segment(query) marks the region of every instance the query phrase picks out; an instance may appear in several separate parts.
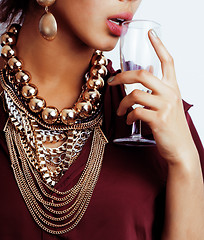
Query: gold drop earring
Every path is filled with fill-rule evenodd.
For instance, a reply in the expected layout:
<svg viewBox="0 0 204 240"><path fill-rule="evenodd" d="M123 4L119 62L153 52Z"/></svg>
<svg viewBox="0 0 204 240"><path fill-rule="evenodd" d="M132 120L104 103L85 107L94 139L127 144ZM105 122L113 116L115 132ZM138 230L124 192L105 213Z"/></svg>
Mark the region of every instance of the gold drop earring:
<svg viewBox="0 0 204 240"><path fill-rule="evenodd" d="M39 29L41 36L47 40L52 40L56 37L57 31L57 23L55 18L52 13L49 12L49 7L54 4L56 0L36 0L38 4L45 8L45 13L41 18L39 24Z"/></svg>

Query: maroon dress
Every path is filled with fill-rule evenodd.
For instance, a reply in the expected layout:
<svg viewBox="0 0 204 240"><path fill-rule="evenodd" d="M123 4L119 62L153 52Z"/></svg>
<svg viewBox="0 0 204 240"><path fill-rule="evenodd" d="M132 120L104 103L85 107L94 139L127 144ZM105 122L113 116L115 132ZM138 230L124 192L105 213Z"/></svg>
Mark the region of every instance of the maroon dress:
<svg viewBox="0 0 204 240"><path fill-rule="evenodd" d="M85 214L77 226L67 234L61 235L51 235L41 229L35 222L31 216L21 195L14 177L6 144L3 129L7 119L7 115L4 110L2 100L0 103L0 185L1 192L0 201L0 239L3 240L55 240L59 239L80 240L159 240L161 237L164 219L165 199L165 187L167 175L167 164L161 157L158 152L156 146L139 148L135 147L123 147L112 144L112 140L116 137L126 136L130 131L130 127L125 124L125 117L117 117L116 110L123 96L123 91L120 86L112 87L106 86L104 100L104 117L103 130L109 141L105 149L104 157L101 172L90 202ZM89 154L92 138L90 137L77 160L64 175L56 186L58 190L62 191L70 188L75 184L83 170ZM202 167L203 167L204 159L203 147L189 115L187 112L191 106L184 102L184 107L191 132L200 155ZM144 124L143 127L143 135L152 139L151 130ZM109 64L109 75L114 73L110 62Z"/></svg>

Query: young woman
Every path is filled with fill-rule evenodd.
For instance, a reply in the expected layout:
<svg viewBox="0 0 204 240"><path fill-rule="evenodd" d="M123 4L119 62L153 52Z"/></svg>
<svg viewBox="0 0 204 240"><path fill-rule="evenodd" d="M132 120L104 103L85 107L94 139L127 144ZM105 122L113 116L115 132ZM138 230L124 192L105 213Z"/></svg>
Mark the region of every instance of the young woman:
<svg viewBox="0 0 204 240"><path fill-rule="evenodd" d="M1 22L8 24L14 17L23 23L21 28L16 24L9 26L1 38L2 52L1 64L0 145L1 182L0 213L0 225L1 239L61 239L78 240L83 239L102 240L148 240L152 239L173 240L177 239L204 240L204 192L201 166L204 160L202 145L187 111L191 106L182 101L176 80L173 59L153 30L149 32L149 37L161 62L163 77L158 79L148 72L143 70L120 73L113 70L100 51L107 51L114 48L119 37L115 30L122 20L130 20L140 4L140 0L37 0L2 0L0 4L1 14ZM144 122L143 135L156 139L156 147L146 148L135 148L119 147L111 141L116 137L126 135L130 129L129 125L138 118ZM151 94L136 90L126 97L122 87L124 83L139 82L153 91ZM148 107L128 111L135 102Z"/></svg>

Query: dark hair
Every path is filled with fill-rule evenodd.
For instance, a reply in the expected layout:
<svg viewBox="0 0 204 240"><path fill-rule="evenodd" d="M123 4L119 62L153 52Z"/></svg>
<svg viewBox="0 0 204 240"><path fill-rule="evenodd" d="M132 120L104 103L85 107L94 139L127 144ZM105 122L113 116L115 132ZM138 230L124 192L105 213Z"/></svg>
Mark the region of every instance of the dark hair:
<svg viewBox="0 0 204 240"><path fill-rule="evenodd" d="M0 23L2 23L6 26L7 26L15 19L17 19L18 22L21 22L23 18L24 15L28 9L31 0L0 0Z"/></svg>

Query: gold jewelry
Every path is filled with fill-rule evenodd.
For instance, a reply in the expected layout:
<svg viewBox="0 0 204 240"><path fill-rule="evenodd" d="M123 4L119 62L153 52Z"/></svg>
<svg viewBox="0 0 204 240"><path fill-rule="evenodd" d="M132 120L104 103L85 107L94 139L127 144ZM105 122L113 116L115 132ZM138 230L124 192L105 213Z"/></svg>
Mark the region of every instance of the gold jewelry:
<svg viewBox="0 0 204 240"><path fill-rule="evenodd" d="M93 126L88 128L82 129L69 129L66 131L56 131L43 129L35 120L27 116L27 114L18 108L18 104L14 99L13 101L9 90L4 92L5 100L11 123L15 126L16 131L19 131L21 139L25 139L23 145L25 149L29 149L28 153L28 157L33 165L38 171L42 177L43 181L51 186L55 186L55 185L69 168L73 163L79 155L86 141L90 135L93 130ZM43 143L60 142L58 141L62 142L60 146L56 148L46 148Z"/></svg>
<svg viewBox="0 0 204 240"><path fill-rule="evenodd" d="M52 234L63 234L75 228L82 218L89 204L100 173L105 145L108 142L98 124L94 129L94 132L91 149L86 165L77 183L70 189L62 192L48 185L43 185L38 172L32 165L26 151L30 151L24 146L25 140L20 137L20 132L17 132L12 124L9 121L4 129L11 160L12 168L18 185L25 202L32 216L38 225L44 230ZM18 156L19 153L20 159ZM17 154L16 148L18 152Z"/></svg>
<svg viewBox="0 0 204 240"><path fill-rule="evenodd" d="M62 120L60 115L56 121L44 121L44 118L39 115L46 107L40 103L45 102L37 96L37 89L33 84L29 83L30 79L30 75L26 72L22 70L22 62L18 60L12 47L17 42L17 37L18 27L12 25L8 32L1 37L2 51L2 56L8 60L7 64L4 69L0 72L0 82L3 88L9 117L4 129L12 167L16 181L26 204L33 218L42 229L52 234L63 234L68 232L75 228L82 218L87 209L100 173L105 146L108 141L104 135L100 127L102 123L102 115L97 97L96 101L96 94L101 88L104 83L100 79L107 74L106 64L107 60L103 57L101 52L97 51L94 55L91 62L92 66L90 71L86 76L87 81L84 87L78 102L73 107L77 114L76 120L66 116L66 119ZM64 161L64 159L57 159L53 164L57 166L54 172L51 168L51 162L46 157L42 150L44 142L48 141L46 131L48 131L49 137L49 141L67 140L72 146L73 135L78 133L87 134L87 138L85 136L84 143L92 131L93 131L93 138L90 153L84 169L77 183L73 186L65 191L58 191L54 186L59 179L63 170L68 170L67 165L71 164L78 157L77 153ZM94 106L94 115L90 118L86 111L84 102L88 102ZM35 99L40 99L33 111L29 105ZM62 144L61 147L61 152L70 150ZM81 109L77 111L77 106L80 102L84 105L79 105ZM35 113L38 108L42 108L40 112ZM27 91L21 91L26 85ZM81 148L84 145L80 143ZM103 64L102 68L99 64ZM60 164L64 162L64 166Z"/></svg>
<svg viewBox="0 0 204 240"><path fill-rule="evenodd" d="M6 66L7 72L7 77L17 90L18 88L19 95L23 97L23 101L25 105L29 107L30 111L34 113L38 116L47 124L61 124L70 125L74 123L83 119L87 119L97 111L99 105L100 99L100 91L104 85L103 77L105 77L107 73L107 69L106 67L108 63L107 59L103 56L101 51L95 51L91 61L92 66L89 73L86 74L86 84L82 87L82 92L78 100L74 105L73 108L68 109L64 109L60 112L56 107L46 106L46 101L42 98L38 96L38 89L34 84L30 83L31 75L26 71L22 70L22 63L16 56L13 46L16 44L19 30L15 30L17 29L16 25L12 25L9 29L8 32L1 36L1 40L2 50L1 55L8 61ZM13 33L9 32L13 29Z"/></svg>
<svg viewBox="0 0 204 240"><path fill-rule="evenodd" d="M38 165L30 145L27 140L27 134L24 128L17 122L18 112L15 118L9 113L9 119L5 125L4 130L11 160L11 165L19 188L26 204L33 218L42 229L52 234L63 234L70 231L77 226L85 213L90 201L100 173L105 146L108 141L101 130L102 118L101 114L93 120L86 123L77 124L70 126L66 126L67 129L73 129L77 130L89 128L93 128L94 131L91 149L86 165L77 183L69 189L64 191L59 191L49 184L49 181L45 182L41 180L41 172L43 172L46 178L47 173L45 172L46 166L42 159L40 166ZM0 81L4 90L5 96L8 95L21 113L27 119L33 121L32 116L28 116L28 112L19 103L19 99L15 98L15 94L5 82L2 70L0 73ZM29 127L26 121L25 127ZM55 127L52 124L53 131Z"/></svg>
<svg viewBox="0 0 204 240"><path fill-rule="evenodd" d="M49 10L48 8L55 3L56 0L36 0L38 4L45 8L45 13L41 18L39 24L39 30L43 38L44 38L47 40L52 40L56 37L57 33L57 23L55 18L53 14L49 12Z"/></svg>

